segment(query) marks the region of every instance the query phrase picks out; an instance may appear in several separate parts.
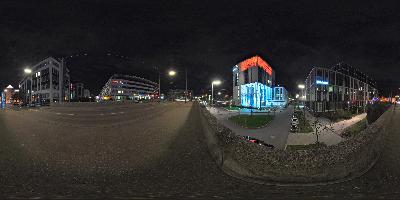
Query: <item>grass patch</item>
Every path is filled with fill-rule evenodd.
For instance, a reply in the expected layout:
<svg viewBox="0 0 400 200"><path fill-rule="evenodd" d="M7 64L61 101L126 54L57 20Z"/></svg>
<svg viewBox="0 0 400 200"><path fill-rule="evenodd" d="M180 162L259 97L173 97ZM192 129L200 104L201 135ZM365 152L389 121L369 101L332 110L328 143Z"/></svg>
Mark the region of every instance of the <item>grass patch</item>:
<svg viewBox="0 0 400 200"><path fill-rule="evenodd" d="M334 112L325 112L317 114L317 117L324 117L332 121L332 122L336 122L344 120L350 119L357 114L353 114L351 111L347 110L338 110ZM362 112L358 113L361 114L361 113Z"/></svg>
<svg viewBox="0 0 400 200"><path fill-rule="evenodd" d="M365 118L360 121L356 123L351 126L346 128L342 133L341 135L346 138L354 137L355 136L359 134L362 130L366 129L367 125L366 124L366 118Z"/></svg>
<svg viewBox="0 0 400 200"><path fill-rule="evenodd" d="M274 116L270 115L237 115L229 118L229 120L245 128L259 128L265 126L269 123L274 119Z"/></svg>
<svg viewBox="0 0 400 200"><path fill-rule="evenodd" d="M224 107L225 109L234 111L235 110L239 110L242 108L235 106L228 106Z"/></svg>
<svg viewBox="0 0 400 200"><path fill-rule="evenodd" d="M286 150L293 151L302 150L306 150L315 149L327 146L325 143L324 143L318 142L320 143L316 143L304 145L287 145Z"/></svg>

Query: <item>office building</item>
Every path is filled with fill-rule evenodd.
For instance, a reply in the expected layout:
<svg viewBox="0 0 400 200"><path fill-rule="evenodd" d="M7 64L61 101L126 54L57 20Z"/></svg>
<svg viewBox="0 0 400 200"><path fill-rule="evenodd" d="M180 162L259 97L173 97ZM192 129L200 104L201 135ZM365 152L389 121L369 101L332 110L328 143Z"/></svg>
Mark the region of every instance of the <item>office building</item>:
<svg viewBox="0 0 400 200"><path fill-rule="evenodd" d="M376 83L369 77L363 73L347 64L340 63L330 69L326 68L316 67L311 70L305 82L306 105L311 111L318 112L325 112L343 109L347 110L353 108L359 108L364 109L365 107L373 98L378 96L378 92L376 88Z"/></svg>
<svg viewBox="0 0 400 200"><path fill-rule="evenodd" d="M109 79L105 85L102 89L99 96L101 100L115 100L119 101L126 100L153 99L158 92L158 84L152 81L142 78L135 76L128 75L114 74Z"/></svg>
<svg viewBox="0 0 400 200"><path fill-rule="evenodd" d="M288 101L287 92L284 87L275 87L275 72L271 66L259 56L254 56L239 63L233 67L233 104L237 106L249 107L256 108L271 107L276 106L286 106Z"/></svg>
<svg viewBox="0 0 400 200"><path fill-rule="evenodd" d="M43 60L31 68L31 73L26 75L19 84L20 92L21 92L23 101L38 104L48 104L52 102L58 102L69 101L70 97L69 92L70 79L69 72L68 68L64 64L63 60L58 60L50 57Z"/></svg>

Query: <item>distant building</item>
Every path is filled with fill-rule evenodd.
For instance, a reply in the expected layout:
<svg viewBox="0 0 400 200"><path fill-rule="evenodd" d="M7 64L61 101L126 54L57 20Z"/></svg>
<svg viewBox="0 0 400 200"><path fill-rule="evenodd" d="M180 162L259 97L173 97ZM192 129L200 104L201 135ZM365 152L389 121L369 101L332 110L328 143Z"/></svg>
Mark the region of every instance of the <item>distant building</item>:
<svg viewBox="0 0 400 200"><path fill-rule="evenodd" d="M84 89L84 96L83 94L84 98L90 98L91 96L90 90L88 89Z"/></svg>
<svg viewBox="0 0 400 200"><path fill-rule="evenodd" d="M185 94L186 90L182 89L170 89L167 95L169 100L176 101L185 101ZM193 94L192 90L187 90L187 100L191 100L192 98L192 94Z"/></svg>
<svg viewBox="0 0 400 200"><path fill-rule="evenodd" d="M9 84L6 88L5 90L4 88L5 99L5 103L7 104L11 104L13 101L14 91L14 87L10 85Z"/></svg>
<svg viewBox="0 0 400 200"><path fill-rule="evenodd" d="M99 96L101 100L115 100L119 101L126 100L151 99L155 98L155 97L158 92L158 84L152 81L142 78L135 76L117 74L113 74L110 78L106 83L104 87L103 87Z"/></svg>
<svg viewBox="0 0 400 200"><path fill-rule="evenodd" d="M275 73L271 66L259 56L255 56L241 62L233 67L233 98L232 100L234 105L246 107L259 108L275 106L286 106L288 98L286 89L282 87L275 87Z"/></svg>
<svg viewBox="0 0 400 200"><path fill-rule="evenodd" d="M19 85L20 91L23 97L22 96L23 101L28 102L45 104L53 102L61 102L70 100L70 89L69 91L70 80L69 71L62 60L57 60L51 57L49 57L35 65L31 69L31 74L27 74L22 80Z"/></svg>
<svg viewBox="0 0 400 200"><path fill-rule="evenodd" d="M84 96L84 84L82 83L71 83L70 86L70 97L71 101L80 101Z"/></svg>
<svg viewBox="0 0 400 200"><path fill-rule="evenodd" d="M376 88L376 83L369 77L363 73L347 64L340 63L330 69L318 67L313 68L306 79L305 83L306 101L306 105L311 111L318 112L325 112L343 109L358 108L364 108L373 98L378 96L378 92Z"/></svg>

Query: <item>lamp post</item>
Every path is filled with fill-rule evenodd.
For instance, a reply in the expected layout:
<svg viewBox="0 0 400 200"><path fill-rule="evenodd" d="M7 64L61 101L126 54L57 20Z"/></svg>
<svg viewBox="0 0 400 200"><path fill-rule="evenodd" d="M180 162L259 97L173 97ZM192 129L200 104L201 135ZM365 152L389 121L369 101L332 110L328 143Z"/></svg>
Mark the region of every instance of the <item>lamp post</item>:
<svg viewBox="0 0 400 200"><path fill-rule="evenodd" d="M32 86L32 70L28 67L27 67L24 69L24 73L29 76L30 74L30 85L31 87L28 93L29 97L28 99L30 105L31 104L31 100ZM26 88L25 89L26 91Z"/></svg>
<svg viewBox="0 0 400 200"><path fill-rule="evenodd" d="M187 82L188 84L187 75L187 68L185 68L185 104L187 101L187 92L188 94L187 89ZM173 77L178 73L174 70L170 70L168 73L169 76Z"/></svg>
<svg viewBox="0 0 400 200"><path fill-rule="evenodd" d="M211 85L212 87L212 92L211 90L212 95L211 93L212 97L211 100L211 104L214 105L214 96L213 89L214 91L213 87L214 89L214 85L220 85L221 83L221 81L219 80L214 80L214 82L213 80Z"/></svg>

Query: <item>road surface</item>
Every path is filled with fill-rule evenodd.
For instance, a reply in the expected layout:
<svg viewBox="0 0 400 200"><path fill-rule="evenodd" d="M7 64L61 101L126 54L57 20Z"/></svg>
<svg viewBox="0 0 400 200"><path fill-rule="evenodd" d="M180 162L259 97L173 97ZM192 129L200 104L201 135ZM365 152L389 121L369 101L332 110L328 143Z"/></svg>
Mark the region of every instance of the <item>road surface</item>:
<svg viewBox="0 0 400 200"><path fill-rule="evenodd" d="M385 141L383 156L372 170L360 178L341 184L311 187L289 187L267 186L244 182L224 174L217 166L209 154L199 122L199 114L190 104L178 103L154 104L118 104L107 106L92 106L84 104L79 106L46 108L38 110L0 111L0 189L2 198L56 198L60 199L75 198L156 198L245 198L307 199L358 198L399 197L400 157L400 140L399 129L400 111L392 114L392 126L388 127L390 132Z"/></svg>

